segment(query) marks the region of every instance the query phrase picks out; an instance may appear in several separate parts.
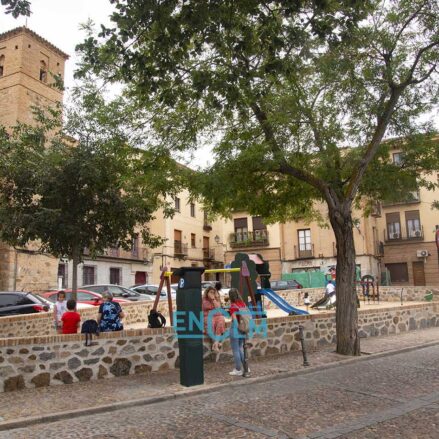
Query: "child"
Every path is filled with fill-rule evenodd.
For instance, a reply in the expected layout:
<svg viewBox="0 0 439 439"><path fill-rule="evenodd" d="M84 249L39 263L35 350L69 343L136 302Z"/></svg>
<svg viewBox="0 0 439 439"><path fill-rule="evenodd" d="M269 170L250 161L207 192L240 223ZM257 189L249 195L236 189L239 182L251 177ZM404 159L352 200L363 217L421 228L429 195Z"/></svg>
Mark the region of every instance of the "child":
<svg viewBox="0 0 439 439"><path fill-rule="evenodd" d="M57 300L54 307L54 323L55 329L59 334L62 333L62 328L61 330L62 322L62 317L66 310L67 301L66 300L66 295L65 291L59 291L57 294Z"/></svg>
<svg viewBox="0 0 439 439"><path fill-rule="evenodd" d="M307 292L305 292L304 297L304 303L306 307L307 312L308 310L308 308L310 304L309 293Z"/></svg>
<svg viewBox="0 0 439 439"><path fill-rule="evenodd" d="M80 314L76 310L76 301L72 299L67 301L67 311L63 314L62 319L62 334L74 334L78 332L80 321Z"/></svg>

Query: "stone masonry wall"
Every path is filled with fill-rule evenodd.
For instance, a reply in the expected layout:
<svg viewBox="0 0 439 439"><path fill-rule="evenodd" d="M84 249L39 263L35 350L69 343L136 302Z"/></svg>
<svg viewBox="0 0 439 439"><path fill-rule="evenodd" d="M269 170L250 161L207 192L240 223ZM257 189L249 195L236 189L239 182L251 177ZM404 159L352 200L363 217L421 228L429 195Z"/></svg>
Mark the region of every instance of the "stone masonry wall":
<svg viewBox="0 0 439 439"><path fill-rule="evenodd" d="M105 333L96 338L91 347L85 347L82 335L62 335L26 338L0 339L0 391L8 391L29 388L108 378L124 375L164 370L179 367L178 343L172 328L127 330L120 333ZM335 315L333 311L311 316L290 316L279 318L267 319L267 336L257 335L249 341L250 346L249 351L250 358L299 350L300 345L296 329L298 324L304 325L304 332L309 348L316 348L335 342ZM421 304L409 304L399 307L371 310L359 310L359 318L360 336L364 337L398 333L423 328L439 326L439 302ZM222 352L217 354L211 353L209 340L204 341L204 358L210 361L230 361L232 357L229 341L224 342ZM263 320L255 323L261 325Z"/></svg>
<svg viewBox="0 0 439 439"><path fill-rule="evenodd" d="M380 286L379 289L380 297L380 301L387 302L396 302L400 301L401 289L403 289L403 302L418 301L425 301L424 296L431 291L433 294L434 300L439 300L439 287L421 286L422 287L406 286L402 287L388 286ZM303 301L305 292L308 292L311 304L323 297L324 293L324 288L309 288L307 289L301 289L278 291L276 293L287 301L291 305L295 306L299 305L303 305ZM273 303L266 299L265 300L265 307L269 309L277 308ZM362 304L363 298L362 290L358 288L358 295Z"/></svg>
<svg viewBox="0 0 439 439"><path fill-rule="evenodd" d="M53 314L49 312L47 313L41 313L7 317L0 317L0 338L15 337L22 337L39 336L54 335L53 318ZM147 318L154 302L152 301L144 302L128 302L122 304L122 308L125 314L124 324L147 322ZM82 322L88 319L97 319L98 307L80 310L81 318ZM167 316L169 314L167 301L161 300L158 306L158 311Z"/></svg>

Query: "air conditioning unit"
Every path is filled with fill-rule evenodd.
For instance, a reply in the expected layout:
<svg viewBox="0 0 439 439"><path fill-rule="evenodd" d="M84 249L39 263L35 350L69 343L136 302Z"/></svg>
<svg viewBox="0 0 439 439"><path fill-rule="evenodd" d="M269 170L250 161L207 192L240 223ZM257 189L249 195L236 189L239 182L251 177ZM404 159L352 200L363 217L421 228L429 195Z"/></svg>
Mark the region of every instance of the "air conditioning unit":
<svg viewBox="0 0 439 439"><path fill-rule="evenodd" d="M429 254L428 250L417 250L417 257L422 257L424 258L429 256Z"/></svg>

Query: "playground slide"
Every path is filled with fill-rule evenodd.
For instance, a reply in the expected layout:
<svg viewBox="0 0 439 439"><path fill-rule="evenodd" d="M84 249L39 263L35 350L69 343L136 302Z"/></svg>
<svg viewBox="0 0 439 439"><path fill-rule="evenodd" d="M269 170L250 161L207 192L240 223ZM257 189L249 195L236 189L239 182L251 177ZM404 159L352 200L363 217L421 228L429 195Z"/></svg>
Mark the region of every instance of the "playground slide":
<svg viewBox="0 0 439 439"><path fill-rule="evenodd" d="M334 306L336 302L336 296L337 295L333 294L329 296L326 295L311 306L311 308L319 309L322 308L324 309L330 306Z"/></svg>
<svg viewBox="0 0 439 439"><path fill-rule="evenodd" d="M257 291L266 296L270 300L283 311L289 314L293 313L299 315L306 315L310 314L306 311L296 308L292 306L281 297L272 290L267 288L263 289Z"/></svg>

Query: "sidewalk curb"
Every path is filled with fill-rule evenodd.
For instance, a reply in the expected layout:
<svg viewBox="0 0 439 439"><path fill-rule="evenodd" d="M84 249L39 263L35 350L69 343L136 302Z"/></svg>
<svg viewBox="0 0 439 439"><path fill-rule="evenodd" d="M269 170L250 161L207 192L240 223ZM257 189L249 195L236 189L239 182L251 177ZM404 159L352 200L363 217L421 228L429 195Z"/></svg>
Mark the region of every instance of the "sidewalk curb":
<svg viewBox="0 0 439 439"><path fill-rule="evenodd" d="M244 379L221 384L214 384L198 386L191 389L167 394L160 396L143 398L119 402L87 408L64 411L49 415L36 416L25 418L19 418L9 421L0 422L0 431L5 431L14 429L23 428L38 424L47 423L84 416L109 412L127 408L145 405L150 405L175 399L179 399L204 394L216 392L226 388L261 383L303 375L307 375L324 370L333 369L341 365L348 365L359 362L369 361L373 359L382 358L429 347L439 345L439 340L418 345L399 349L384 351L373 354L367 354L359 357L355 357L329 363L288 372L284 372L272 375Z"/></svg>

